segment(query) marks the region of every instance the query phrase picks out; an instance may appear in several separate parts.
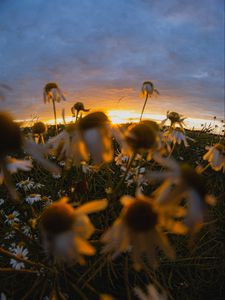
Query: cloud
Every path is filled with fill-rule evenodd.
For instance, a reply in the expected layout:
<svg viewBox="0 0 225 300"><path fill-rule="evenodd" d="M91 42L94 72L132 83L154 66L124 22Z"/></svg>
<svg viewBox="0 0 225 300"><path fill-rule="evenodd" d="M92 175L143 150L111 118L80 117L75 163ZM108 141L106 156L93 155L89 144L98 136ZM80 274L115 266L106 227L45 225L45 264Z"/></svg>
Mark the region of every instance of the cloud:
<svg viewBox="0 0 225 300"><path fill-rule="evenodd" d="M224 80L223 62L224 58L223 39L223 8L222 1L218 0L181 1L175 0L168 1L144 0L109 0L93 1L69 0L63 3L59 0L36 0L32 1L26 0L17 1L9 0L1 0L0 5L0 46L2 50L0 54L0 82L12 87L13 91L6 91L6 100L1 103L1 109L10 110L19 118L29 117L30 109L45 115L49 114L47 107L42 104L42 89L46 82L55 81L67 92L68 101L66 108L70 107L73 102L80 99L87 101L88 106L101 107L115 107L115 100L119 97L125 97L119 104L125 108L139 109L140 105L139 92L142 81L150 79L154 81L161 93L160 100L154 100L151 108L156 113L162 113L170 109L178 109L186 115L194 115L200 117L215 115L222 118L224 107L223 98Z"/></svg>

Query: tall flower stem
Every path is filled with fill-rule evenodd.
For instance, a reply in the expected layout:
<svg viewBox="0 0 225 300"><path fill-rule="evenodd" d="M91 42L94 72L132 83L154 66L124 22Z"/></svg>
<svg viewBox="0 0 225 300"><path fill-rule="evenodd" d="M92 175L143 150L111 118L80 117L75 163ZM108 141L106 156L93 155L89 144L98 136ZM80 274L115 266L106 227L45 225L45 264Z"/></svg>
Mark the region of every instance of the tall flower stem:
<svg viewBox="0 0 225 300"><path fill-rule="evenodd" d="M53 104L53 108L54 116L55 124L56 134L58 134L58 128L56 114L56 110L55 101L53 98L52 102Z"/></svg>
<svg viewBox="0 0 225 300"><path fill-rule="evenodd" d="M145 108L148 98L148 95L150 94L146 93L146 96L144 104L142 110L140 117L140 123L142 119L142 118Z"/></svg>
<svg viewBox="0 0 225 300"><path fill-rule="evenodd" d="M133 162L135 159L137 152L134 152L131 157L129 161L125 172L123 176L116 187L115 188L112 194L115 196L117 195L117 193L124 182L131 167Z"/></svg>

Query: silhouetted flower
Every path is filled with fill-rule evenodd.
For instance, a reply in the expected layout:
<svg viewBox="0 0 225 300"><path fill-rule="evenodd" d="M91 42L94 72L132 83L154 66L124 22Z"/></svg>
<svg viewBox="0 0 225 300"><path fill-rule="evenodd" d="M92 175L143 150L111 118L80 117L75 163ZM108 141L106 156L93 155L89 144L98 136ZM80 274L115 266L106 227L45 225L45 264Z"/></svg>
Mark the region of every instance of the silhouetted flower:
<svg viewBox="0 0 225 300"><path fill-rule="evenodd" d="M89 111L89 109L85 109L84 106L85 105L81 102L78 102L76 103L72 106L71 111L74 118L75 116L77 121L78 117L80 111L87 112Z"/></svg>
<svg viewBox="0 0 225 300"><path fill-rule="evenodd" d="M68 202L68 198L63 198L59 201L54 203L45 209L41 216L40 223L43 236L43 244L46 251L50 256L53 255L57 261L61 261L70 262L74 261L84 265L85 261L83 255L95 255L95 249L87 240L93 233L95 229L87 215L105 209L107 205L107 200L103 199L89 202L74 209Z"/></svg>
<svg viewBox="0 0 225 300"><path fill-rule="evenodd" d="M225 144L221 142L222 143L215 144L214 146L205 148L209 151L203 156L203 159L208 161L210 165L215 171L219 171L222 170L225 174Z"/></svg>
<svg viewBox="0 0 225 300"><path fill-rule="evenodd" d="M167 114L167 118L162 121L161 124L162 125L164 125L167 120L170 120L171 124L170 126L174 128L177 123L181 128L183 128L185 117L184 117L178 113L176 112L172 112L168 111Z"/></svg>
<svg viewBox="0 0 225 300"><path fill-rule="evenodd" d="M170 245L168 240L162 228L166 229L177 234L183 234L187 231L185 227L181 222L175 221L175 219L178 213L180 214L180 209L175 207L172 208L167 206L157 205L155 199L147 197L139 193L135 198L130 196L124 196L119 200L123 206L122 212L111 228L109 228L103 236L102 241L106 244L103 249L103 253L112 253L112 258L115 258L123 252L130 251L134 265L134 268L138 270L142 268L144 263L142 255L146 255L148 262L157 267L156 254L156 247L158 247L165 252L165 254L171 258L174 258L174 252Z"/></svg>
<svg viewBox="0 0 225 300"><path fill-rule="evenodd" d="M43 95L44 99L44 103L50 102L53 101L60 102L61 100L66 101L65 97L60 89L56 83L52 82L48 83L47 83L44 88Z"/></svg>

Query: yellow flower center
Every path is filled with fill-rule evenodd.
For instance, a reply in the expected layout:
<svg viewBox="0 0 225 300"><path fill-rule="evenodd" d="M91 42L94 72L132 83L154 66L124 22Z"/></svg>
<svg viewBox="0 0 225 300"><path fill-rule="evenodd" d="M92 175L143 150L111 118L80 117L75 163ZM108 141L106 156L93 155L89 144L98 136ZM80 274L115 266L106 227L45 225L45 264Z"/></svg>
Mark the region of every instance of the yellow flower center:
<svg viewBox="0 0 225 300"><path fill-rule="evenodd" d="M10 220L13 220L14 219L14 215L12 214L10 214L6 217Z"/></svg>
<svg viewBox="0 0 225 300"><path fill-rule="evenodd" d="M41 217L41 224L44 230L49 233L55 234L59 234L63 232L67 231L71 229L74 223L74 211L73 207L66 203L56 203L50 206L51 207L46 208Z"/></svg>
<svg viewBox="0 0 225 300"><path fill-rule="evenodd" d="M33 126L32 130L34 134L42 134L46 132L46 125L42 122L36 122Z"/></svg>
<svg viewBox="0 0 225 300"><path fill-rule="evenodd" d="M127 209L127 210L125 214L125 221L128 227L133 230L139 232L145 232L150 230L154 228L157 223L158 219L158 215L157 214L153 209L152 205L147 201L143 200L135 200Z"/></svg>
<svg viewBox="0 0 225 300"><path fill-rule="evenodd" d="M168 119L173 123L180 122L181 121L180 116L177 112L170 112L168 115Z"/></svg>
<svg viewBox="0 0 225 300"><path fill-rule="evenodd" d="M79 124L79 129L85 131L83 130L87 130L93 128L104 126L109 123L109 120L107 116L102 112L95 112L89 114L80 120L78 126Z"/></svg>
<svg viewBox="0 0 225 300"><path fill-rule="evenodd" d="M136 151L140 149L146 149L146 150L151 148L154 147L156 140L156 134L154 130L149 124L144 123L140 123L136 125L131 125L128 129L126 136L127 143L129 144L132 149Z"/></svg>

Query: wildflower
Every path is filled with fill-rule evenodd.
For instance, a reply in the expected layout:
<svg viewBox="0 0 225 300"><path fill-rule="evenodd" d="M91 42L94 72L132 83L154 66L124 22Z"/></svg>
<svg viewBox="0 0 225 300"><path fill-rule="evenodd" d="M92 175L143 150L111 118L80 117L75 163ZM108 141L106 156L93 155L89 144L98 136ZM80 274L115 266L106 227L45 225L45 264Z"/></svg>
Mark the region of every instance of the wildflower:
<svg viewBox="0 0 225 300"><path fill-rule="evenodd" d="M119 200L123 206L123 208L120 215L111 228L109 228L103 236L102 241L106 244L103 249L103 253L113 253L112 258L117 257L122 252L126 252L130 248L135 270L140 270L143 266L144 262L141 255L146 255L148 262L152 264L155 268L157 266L156 255L156 247L159 247L169 258L174 258L174 252L167 238L162 229L166 229L173 233L180 234L186 233L186 228L182 223L174 219L179 211L180 210L173 209L159 205L152 199L145 196L139 193L135 198L130 196L124 196Z"/></svg>
<svg viewBox="0 0 225 300"><path fill-rule="evenodd" d="M6 113L0 112L0 140L4 141L1 146L0 151L0 183L4 182L10 192L13 199L18 199L18 196L11 182L10 173L14 173L20 169L25 171L29 171L32 166L31 161L27 160L18 160L14 158L8 156L10 153L19 152L23 150L23 149L29 153L37 160L48 169L54 170L55 172L59 172L59 168L55 166L44 158L44 150L33 142L29 140L25 140L21 134L19 126L15 123L10 115Z"/></svg>
<svg viewBox="0 0 225 300"><path fill-rule="evenodd" d="M37 122L33 124L32 130L33 134L43 134L45 133L47 129L45 124L42 122Z"/></svg>
<svg viewBox="0 0 225 300"><path fill-rule="evenodd" d="M111 161L113 157L113 153L111 137L110 122L107 116L102 112L95 112L87 115L83 118L79 120L78 125L78 129L81 135L82 140L84 144L82 154L85 160L90 155L93 160L94 164L98 165L105 161L106 163Z"/></svg>
<svg viewBox="0 0 225 300"><path fill-rule="evenodd" d="M115 160L116 165L123 166L125 165L126 166L129 161L129 156L127 155L123 155L123 153L120 153L120 154L116 156L114 160Z"/></svg>
<svg viewBox="0 0 225 300"><path fill-rule="evenodd" d="M145 81L144 83L143 81L141 93L145 98L145 101L143 106L140 118L140 122L142 119L142 118L144 111L148 98L149 97L150 97L154 94L158 94L159 96L159 94L158 90L154 87L154 84L150 81Z"/></svg>
<svg viewBox="0 0 225 300"><path fill-rule="evenodd" d="M20 215L19 212L15 211L13 211L13 212L6 216L5 224L6 223L10 225L11 225L15 223L20 221L18 217Z"/></svg>
<svg viewBox="0 0 225 300"><path fill-rule="evenodd" d="M82 142L78 131L75 125L74 124L70 124L59 134L52 138L50 138L46 146L47 146L48 152L53 155L58 159L56 160L63 160L67 169L71 167L73 165L79 165L82 160L83 160L82 149L84 146Z"/></svg>
<svg viewBox="0 0 225 300"><path fill-rule="evenodd" d="M144 293L140 288L136 287L134 289L135 293L138 297L141 300L166 300L167 298L165 294L160 294L152 284L149 284L147 287L147 294Z"/></svg>
<svg viewBox="0 0 225 300"><path fill-rule="evenodd" d="M132 153L147 153L147 160L150 160L153 153L156 148L157 142L156 132L153 126L145 122L140 122L139 124L135 124L130 126L125 133L125 139L122 146L123 147L122 152L129 153L130 156L131 154Z"/></svg>
<svg viewBox="0 0 225 300"><path fill-rule="evenodd" d="M107 205L107 201L103 199L90 202L76 208L73 208L68 202L68 198L63 198L59 201L54 203L45 209L41 217L41 221L40 223L43 236L45 250L51 255L52 255L59 261L65 261L69 262L74 261L84 264L85 262L83 255L95 255L95 249L87 240L93 233L95 229L87 215L87 214L96 212L104 209Z"/></svg>
<svg viewBox="0 0 225 300"><path fill-rule="evenodd" d="M71 111L74 118L76 116L76 119L77 121L80 111L87 112L89 111L89 109L85 109L84 106L85 105L81 102L77 102L72 106ZM75 113L76 111L76 114Z"/></svg>
<svg viewBox="0 0 225 300"><path fill-rule="evenodd" d="M31 237L31 230L29 226L27 225L23 225L21 228L22 231L26 236Z"/></svg>
<svg viewBox="0 0 225 300"><path fill-rule="evenodd" d="M28 251L27 249L22 247L23 246L17 246L13 251L13 253L17 258L27 260L28 258ZM16 260L16 259L12 259L11 258L10 263L12 267L13 268L17 270L19 270L25 268L25 266L23 262L19 261Z"/></svg>
<svg viewBox="0 0 225 300"><path fill-rule="evenodd" d="M57 119L56 115L56 111L55 102L59 102L62 100L66 101L66 100L63 94L56 83L52 82L46 84L44 88L43 95L44 99L44 103L51 102L52 100L55 123L56 132L58 132Z"/></svg>
<svg viewBox="0 0 225 300"><path fill-rule="evenodd" d="M30 204L32 205L33 204L36 202L40 201L41 199L41 195L39 194L30 194L30 195L26 197L25 201Z"/></svg>
<svg viewBox="0 0 225 300"><path fill-rule="evenodd" d="M167 118L161 122L161 125L164 125L167 120L170 120L171 124L170 127L174 128L177 123L181 128L183 128L185 117L184 117L178 113L176 112L172 112L168 111L167 114Z"/></svg>
<svg viewBox="0 0 225 300"><path fill-rule="evenodd" d="M1 293L0 296L0 300L7 300L6 295L3 293ZM0 95L0 100L1 98L1 93Z"/></svg>
<svg viewBox="0 0 225 300"><path fill-rule="evenodd" d="M50 102L53 101L60 102L61 100L66 101L65 97L60 89L56 83L52 82L48 83L47 83L44 88L43 95L44 99L44 103Z"/></svg>
<svg viewBox="0 0 225 300"><path fill-rule="evenodd" d="M220 171L221 169L225 174L225 143L221 143L223 142L216 144L212 147L209 147L205 148L209 151L203 156L203 159L208 161L212 168L213 169L216 171Z"/></svg>
<svg viewBox="0 0 225 300"><path fill-rule="evenodd" d="M205 181L202 175L198 173L195 169L186 164L180 165L174 161L170 159L166 159L160 158L159 163L170 170L162 172L150 172L149 177L151 179L165 180L163 183L154 193L157 202L165 205L176 204L180 203L184 198L187 200L187 208L188 206L186 222L191 231L194 232L201 228L203 223L204 215L206 208L206 204L213 205L215 204L215 199L212 195L208 195L206 190Z"/></svg>
<svg viewBox="0 0 225 300"><path fill-rule="evenodd" d="M4 182L5 174L4 174L7 169L7 172L11 174L15 173L19 170L26 171L30 171L32 167L32 162L29 160L22 160L16 159L8 156L6 157L5 158L5 164L6 162L5 168L6 168L4 172L4 168L3 166L2 168L0 164L0 185L1 184Z"/></svg>
<svg viewBox="0 0 225 300"><path fill-rule="evenodd" d="M141 91L143 96L147 96L145 95L148 94L150 96L154 94L155 92L155 94L159 94L159 92L155 87L153 83L154 82L148 81L144 81L146 82L143 82Z"/></svg>
<svg viewBox="0 0 225 300"><path fill-rule="evenodd" d="M40 189L45 186L44 185L40 183L36 183L31 179L28 176L28 179L24 180L21 181L16 184L16 188L19 188L24 190L25 192L30 190L33 189Z"/></svg>
<svg viewBox="0 0 225 300"><path fill-rule="evenodd" d="M0 207L3 203L4 205L5 200L1 198L0 201Z"/></svg>
<svg viewBox="0 0 225 300"><path fill-rule="evenodd" d="M43 145L44 143L44 133L46 133L47 129L46 125L42 122L37 122L33 125L32 130L35 140L36 143L39 143L40 140Z"/></svg>
<svg viewBox="0 0 225 300"><path fill-rule="evenodd" d="M194 141L195 140L185 135L185 132L183 128L177 127L174 129L169 129L168 131L164 132L165 137L167 138L170 143L171 141L174 145L177 144L181 144L183 142L185 147L187 147L189 146L187 140L188 139L192 141Z"/></svg>

